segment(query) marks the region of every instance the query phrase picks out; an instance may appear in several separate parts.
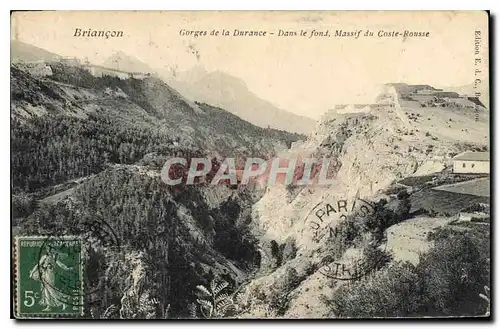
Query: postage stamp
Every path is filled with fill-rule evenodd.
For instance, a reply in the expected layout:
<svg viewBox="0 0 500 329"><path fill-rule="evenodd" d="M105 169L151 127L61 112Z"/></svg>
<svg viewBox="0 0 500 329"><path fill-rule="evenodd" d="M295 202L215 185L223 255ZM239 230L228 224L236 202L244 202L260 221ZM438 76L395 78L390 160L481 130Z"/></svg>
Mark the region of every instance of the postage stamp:
<svg viewBox="0 0 500 329"><path fill-rule="evenodd" d="M81 242L79 237L71 236L56 237L38 236L23 236L16 239L15 254L14 260L16 273L15 278L15 284L17 292L15 296L15 315L19 318L60 317L75 317L83 315L83 267Z"/></svg>

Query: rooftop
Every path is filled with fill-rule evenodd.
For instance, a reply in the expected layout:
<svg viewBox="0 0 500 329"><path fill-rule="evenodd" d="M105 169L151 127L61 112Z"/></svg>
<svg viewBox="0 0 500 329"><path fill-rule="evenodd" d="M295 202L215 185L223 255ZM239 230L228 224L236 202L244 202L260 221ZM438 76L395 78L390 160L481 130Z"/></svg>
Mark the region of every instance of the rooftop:
<svg viewBox="0 0 500 329"><path fill-rule="evenodd" d="M476 161L490 161L490 153L488 152L478 152L466 151L466 152L459 154L452 159L457 160Z"/></svg>

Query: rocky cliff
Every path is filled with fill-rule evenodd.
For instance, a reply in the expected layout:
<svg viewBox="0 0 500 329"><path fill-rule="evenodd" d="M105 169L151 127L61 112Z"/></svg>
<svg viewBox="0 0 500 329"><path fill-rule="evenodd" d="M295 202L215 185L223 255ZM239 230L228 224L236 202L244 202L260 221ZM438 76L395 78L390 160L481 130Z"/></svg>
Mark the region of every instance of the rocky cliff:
<svg viewBox="0 0 500 329"><path fill-rule="evenodd" d="M247 316L325 317L329 312L324 299L340 286L348 283L324 275L324 265L334 267L332 260L332 248L341 242L333 229L352 217L360 217L356 210L362 199L367 201L377 209L378 204L388 204L380 209L396 209L395 214L408 211L406 201L390 196L386 189L393 183L407 177L419 174L419 170L436 158L443 159L437 171L450 166L450 158L464 149L470 148L487 149L488 119L487 113L481 113L480 120L475 120L472 113L464 114L459 111L430 109L401 105L398 91L387 86L395 98L395 107L375 107L368 112L338 114L334 111L325 115L310 138L303 143L297 143L289 150L280 153L279 157L328 157L336 159L340 165L333 184L326 186L308 186L294 190L279 186L269 186L263 196L253 207L254 230L261 240L261 244L272 259L273 249L265 246L270 243L282 247L281 251L292 241L297 250L295 256L286 260L279 250L273 257L279 260L279 264L249 284L247 289L253 296L263 294L257 301L247 302ZM343 260L346 265L353 265L352 260L362 258L364 242L358 241L357 245L353 245L334 257ZM281 294L284 304L274 308L263 308L260 302L268 303ZM378 245L378 250L384 250L386 241ZM467 133L463 130L465 126L469 127Z"/></svg>

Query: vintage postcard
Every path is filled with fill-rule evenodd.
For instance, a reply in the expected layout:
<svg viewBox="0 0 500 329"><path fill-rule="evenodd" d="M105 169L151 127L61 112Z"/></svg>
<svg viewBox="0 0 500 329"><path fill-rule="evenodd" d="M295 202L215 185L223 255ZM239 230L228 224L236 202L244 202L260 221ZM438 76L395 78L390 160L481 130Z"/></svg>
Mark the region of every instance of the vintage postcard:
<svg viewBox="0 0 500 329"><path fill-rule="evenodd" d="M112 11L28 11L11 13L11 97L12 317L19 319L337 319L491 317L490 177L489 13L485 11L352 11L336 12Z"/></svg>

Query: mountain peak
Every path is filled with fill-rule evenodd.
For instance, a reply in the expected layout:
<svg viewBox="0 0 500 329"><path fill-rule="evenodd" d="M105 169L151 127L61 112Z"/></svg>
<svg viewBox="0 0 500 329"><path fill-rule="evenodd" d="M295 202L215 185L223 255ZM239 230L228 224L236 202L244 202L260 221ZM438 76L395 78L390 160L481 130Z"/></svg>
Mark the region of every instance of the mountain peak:
<svg viewBox="0 0 500 329"><path fill-rule="evenodd" d="M103 64L103 66L119 70L130 72L152 73L155 71L145 63L134 57L127 54L122 51L115 51Z"/></svg>
<svg viewBox="0 0 500 329"><path fill-rule="evenodd" d="M210 72L203 77L203 83L211 83L215 85L224 86L225 88L240 89L243 91L243 89L248 92L248 88L245 82L241 79L219 70Z"/></svg>
<svg viewBox="0 0 500 329"><path fill-rule="evenodd" d="M185 71L176 72L175 79L186 83L195 83L204 77L208 74L208 72L203 66L199 65L196 65L191 68Z"/></svg>
<svg viewBox="0 0 500 329"><path fill-rule="evenodd" d="M260 98L257 95L250 91L245 81L226 72L219 70L208 72L203 66L196 66L186 71L180 72L168 82L189 99L194 101L198 101L222 108L257 126L268 128L268 127L293 132L304 133L308 133L312 131L316 125L316 121L312 119L294 114L281 109L275 106L270 102Z"/></svg>

